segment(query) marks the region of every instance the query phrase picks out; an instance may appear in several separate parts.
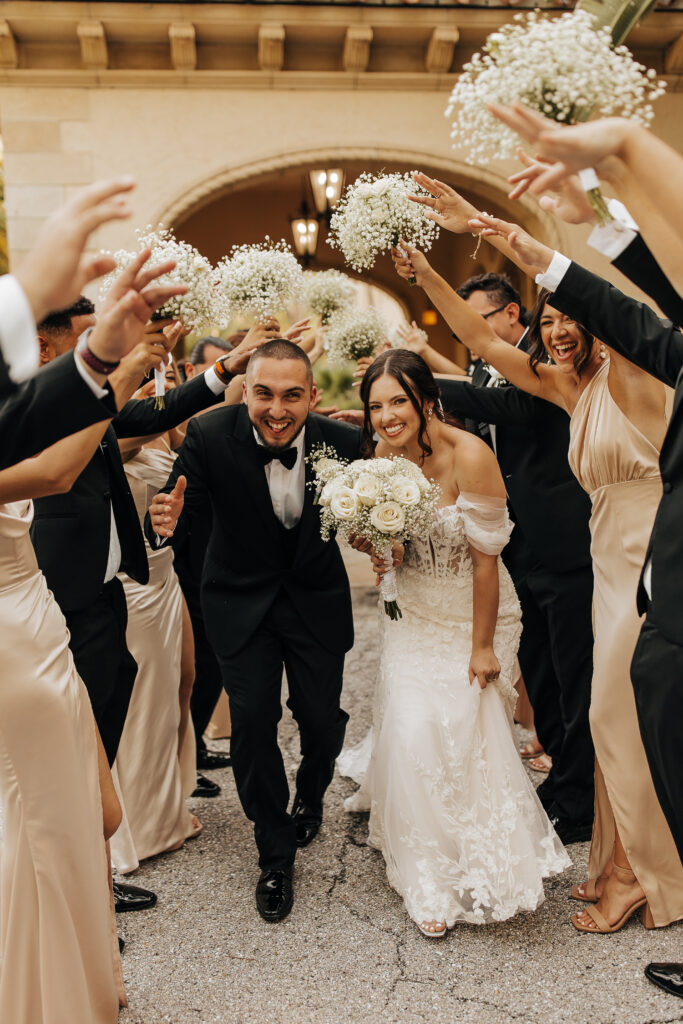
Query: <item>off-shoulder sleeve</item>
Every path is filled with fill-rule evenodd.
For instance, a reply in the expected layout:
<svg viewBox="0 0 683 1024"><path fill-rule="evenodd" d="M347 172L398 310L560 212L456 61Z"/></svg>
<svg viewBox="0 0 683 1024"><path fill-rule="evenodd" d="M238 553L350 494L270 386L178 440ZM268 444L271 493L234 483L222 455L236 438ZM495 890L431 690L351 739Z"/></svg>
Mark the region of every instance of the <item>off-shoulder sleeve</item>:
<svg viewBox="0 0 683 1024"><path fill-rule="evenodd" d="M506 500L484 495L461 492L455 504L463 514L466 537L473 547L485 554L498 556L508 542L514 526L508 515Z"/></svg>

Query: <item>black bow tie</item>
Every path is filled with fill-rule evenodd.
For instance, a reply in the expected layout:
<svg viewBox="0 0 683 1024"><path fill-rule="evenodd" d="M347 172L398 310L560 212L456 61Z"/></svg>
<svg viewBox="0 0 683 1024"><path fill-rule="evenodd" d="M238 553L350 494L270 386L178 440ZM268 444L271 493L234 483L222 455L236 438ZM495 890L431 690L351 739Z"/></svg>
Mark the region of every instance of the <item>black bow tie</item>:
<svg viewBox="0 0 683 1024"><path fill-rule="evenodd" d="M262 445L256 445L257 458L265 466L274 460L279 460L287 470L291 470L294 466L297 460L298 452L295 447L290 447L279 450L270 449Z"/></svg>

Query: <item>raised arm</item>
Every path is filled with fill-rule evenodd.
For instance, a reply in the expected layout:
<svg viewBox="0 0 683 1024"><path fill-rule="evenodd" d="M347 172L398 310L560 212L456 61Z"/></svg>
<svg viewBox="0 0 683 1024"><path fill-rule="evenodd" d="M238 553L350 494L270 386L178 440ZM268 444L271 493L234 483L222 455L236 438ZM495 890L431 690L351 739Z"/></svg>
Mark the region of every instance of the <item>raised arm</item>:
<svg viewBox="0 0 683 1024"><path fill-rule="evenodd" d="M434 271L423 254L401 240L401 249L393 249L393 256L398 274L407 279L414 275L417 283L423 288L456 335L469 349L492 365L509 381L528 393L539 396L568 410L561 374L541 363L537 366L538 375L531 369L527 355L500 339L484 319L464 301L448 283Z"/></svg>
<svg viewBox="0 0 683 1024"><path fill-rule="evenodd" d="M207 473L208 463L202 436L197 422L190 420L186 438L180 449L167 483L153 499L144 524L144 532L151 546L155 548L166 540L175 547L181 547L192 528L193 519L204 512L209 502L207 483Z"/></svg>
<svg viewBox="0 0 683 1024"><path fill-rule="evenodd" d="M467 381L445 379L436 375L445 411L475 420L494 424L517 425L534 423L536 417L537 401L533 396L517 388L504 387L491 388L474 385Z"/></svg>

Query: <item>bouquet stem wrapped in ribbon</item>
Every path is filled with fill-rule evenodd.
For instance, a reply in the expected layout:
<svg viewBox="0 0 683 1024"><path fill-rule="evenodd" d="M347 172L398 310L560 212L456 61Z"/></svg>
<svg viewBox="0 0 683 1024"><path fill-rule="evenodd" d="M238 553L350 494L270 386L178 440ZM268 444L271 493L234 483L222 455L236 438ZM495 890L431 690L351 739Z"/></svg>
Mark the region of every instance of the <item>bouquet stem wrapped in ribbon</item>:
<svg viewBox="0 0 683 1024"><path fill-rule="evenodd" d="M412 535L427 533L434 518L440 493L439 485L428 480L416 465L403 457L377 458L346 463L338 457L335 450L324 445L308 456L315 475L314 483L321 508L321 535L325 541L335 532L348 541L358 536L369 541L374 549L391 566L381 579L381 592L386 613L393 621L401 617L396 574L392 562L392 543L397 540L405 544Z"/></svg>

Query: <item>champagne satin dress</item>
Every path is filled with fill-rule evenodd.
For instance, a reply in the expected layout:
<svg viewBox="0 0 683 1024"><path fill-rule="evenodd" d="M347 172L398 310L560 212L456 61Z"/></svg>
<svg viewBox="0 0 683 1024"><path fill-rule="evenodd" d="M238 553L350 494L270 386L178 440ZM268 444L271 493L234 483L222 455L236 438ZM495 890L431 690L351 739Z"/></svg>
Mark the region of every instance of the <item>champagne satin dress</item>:
<svg viewBox="0 0 683 1024"><path fill-rule="evenodd" d="M178 749L178 731L180 719L179 691L182 636L182 594L173 565L173 550L169 546L152 552L146 540L150 577L148 585L140 585L124 574L120 575L128 605L127 645L138 665L138 672L114 768L114 780L123 807L123 822L111 842L112 863L121 874L135 871L141 860L178 847L194 833L191 816L184 802L196 785L194 734L190 723L179 758ZM170 450L144 448L124 466L141 523L152 498L166 482L175 458Z"/></svg>
<svg viewBox="0 0 683 1024"><path fill-rule="evenodd" d="M594 575L594 661L590 721L596 754L596 811L589 863L589 879L596 880L608 862L614 845L615 823L633 870L644 891L656 925L662 926L683 917L683 866L655 792L640 733L629 667L642 623L636 610L636 590L662 489L657 449L628 419L610 395L608 383L609 361L605 361L580 397L571 419L569 462L579 482L592 498L591 528Z"/></svg>
<svg viewBox="0 0 683 1024"><path fill-rule="evenodd" d="M65 620L38 567L29 535L33 503L18 502L0 506L0 645L2 668L0 683L0 802L3 818L3 844L0 868L0 1020L5 1024L115 1024L120 1004L126 1006L104 839L95 726L88 695L74 665Z"/></svg>

